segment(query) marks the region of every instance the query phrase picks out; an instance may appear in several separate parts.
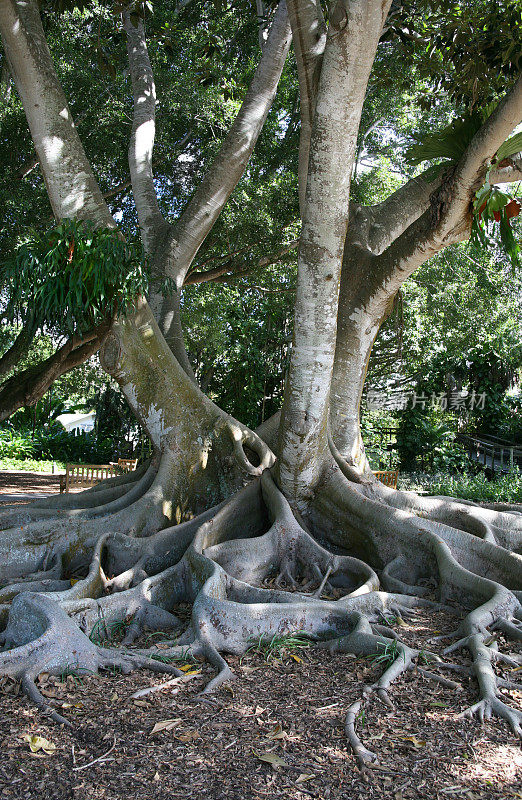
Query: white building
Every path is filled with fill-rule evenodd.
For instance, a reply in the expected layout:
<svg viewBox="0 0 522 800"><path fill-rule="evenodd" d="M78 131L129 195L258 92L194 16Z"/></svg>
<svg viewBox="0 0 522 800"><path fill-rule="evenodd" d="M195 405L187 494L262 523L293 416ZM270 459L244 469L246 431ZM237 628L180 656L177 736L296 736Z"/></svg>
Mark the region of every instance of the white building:
<svg viewBox="0 0 522 800"><path fill-rule="evenodd" d="M62 424L66 431L71 431L76 430L88 432L93 430L96 416L96 411L91 411L86 413L68 413L60 415L55 419Z"/></svg>

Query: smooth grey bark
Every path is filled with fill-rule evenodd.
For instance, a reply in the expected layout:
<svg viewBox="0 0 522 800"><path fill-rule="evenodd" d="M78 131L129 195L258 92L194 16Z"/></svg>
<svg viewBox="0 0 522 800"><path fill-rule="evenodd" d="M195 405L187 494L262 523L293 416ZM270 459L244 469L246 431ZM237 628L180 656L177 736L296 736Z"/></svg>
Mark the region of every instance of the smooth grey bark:
<svg viewBox="0 0 522 800"><path fill-rule="evenodd" d="M310 152L306 197L298 260L298 275L293 344L281 423L279 462L279 480L285 495L300 506L312 495L323 468L327 449L327 432L330 385L334 358L340 273L348 222L350 179L361 112L369 76L389 3L360 1L338 4L331 19L320 75Z"/></svg>
<svg viewBox="0 0 522 800"><path fill-rule="evenodd" d="M80 141L65 97L55 74L37 7L34 3L21 0L3 0L0 4L0 31L11 74L22 101L34 144L39 158L53 212L57 219L67 218L90 219L101 227L116 227L103 199Z"/></svg>
<svg viewBox="0 0 522 800"><path fill-rule="evenodd" d="M128 8L123 12L123 22L126 38L134 105L132 129L129 144L128 158L134 199L141 231L142 242L146 253L151 256L157 244L158 237L166 233L168 226L159 208L153 177L152 162L155 134L156 92L153 73L148 54L143 20L131 21L131 14Z"/></svg>

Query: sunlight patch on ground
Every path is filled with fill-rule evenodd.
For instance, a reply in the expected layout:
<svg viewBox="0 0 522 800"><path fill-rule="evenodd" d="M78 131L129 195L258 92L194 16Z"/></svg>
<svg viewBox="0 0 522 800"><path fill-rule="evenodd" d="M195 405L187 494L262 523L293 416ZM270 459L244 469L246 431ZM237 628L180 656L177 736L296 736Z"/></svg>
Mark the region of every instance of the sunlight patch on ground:
<svg viewBox="0 0 522 800"><path fill-rule="evenodd" d="M460 778L464 777L468 780L495 785L506 783L515 783L520 781L522 766L522 752L516 744L506 744L496 745L483 739L472 744L473 749L476 754L476 760L470 759L465 771L465 776L462 775L462 767L454 765L451 772Z"/></svg>

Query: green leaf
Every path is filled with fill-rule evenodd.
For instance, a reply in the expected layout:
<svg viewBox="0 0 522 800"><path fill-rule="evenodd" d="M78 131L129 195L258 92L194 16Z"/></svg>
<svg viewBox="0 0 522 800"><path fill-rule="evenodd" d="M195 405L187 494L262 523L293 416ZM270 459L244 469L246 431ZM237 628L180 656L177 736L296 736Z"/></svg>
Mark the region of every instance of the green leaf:
<svg viewBox="0 0 522 800"><path fill-rule="evenodd" d="M506 140L499 148L496 155L498 160L504 159L514 155L522 150L522 132L519 132Z"/></svg>
<svg viewBox="0 0 522 800"><path fill-rule="evenodd" d="M429 160L442 158L455 162L460 159L475 134L481 126L483 121L482 116L478 114L473 114L469 117L457 119L440 131L416 137L416 143L406 151L405 158L407 162L413 165Z"/></svg>
<svg viewBox="0 0 522 800"><path fill-rule="evenodd" d="M495 188L491 190L490 196L488 202L488 208L490 212L498 211L510 202L511 197L498 189Z"/></svg>

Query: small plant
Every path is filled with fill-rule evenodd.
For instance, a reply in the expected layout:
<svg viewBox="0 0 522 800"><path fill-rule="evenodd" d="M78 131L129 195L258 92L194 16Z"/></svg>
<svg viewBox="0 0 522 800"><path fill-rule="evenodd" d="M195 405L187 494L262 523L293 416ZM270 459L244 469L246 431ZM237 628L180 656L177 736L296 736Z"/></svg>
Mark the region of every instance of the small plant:
<svg viewBox="0 0 522 800"><path fill-rule="evenodd" d="M131 618L124 618L108 624L104 619L98 619L91 631L89 635L90 640L95 644L99 646L108 646L116 640L121 639L125 634L132 620Z"/></svg>
<svg viewBox="0 0 522 800"><path fill-rule="evenodd" d="M361 728L365 728L366 718L365 709L361 708L358 713L357 712L356 718L358 721Z"/></svg>
<svg viewBox="0 0 522 800"><path fill-rule="evenodd" d="M245 652L247 654L260 655L267 662L281 662L290 656L296 658L295 653L309 647L311 643L307 635L302 630L290 633L282 634L275 634L271 637L262 635L251 639L251 643Z"/></svg>
<svg viewBox="0 0 522 800"><path fill-rule="evenodd" d="M76 666L76 667L67 666L60 674L60 680L63 684L67 679L70 675L78 685L83 686L82 676L93 674L93 671L86 668Z"/></svg>
<svg viewBox="0 0 522 800"><path fill-rule="evenodd" d="M104 667L104 670L113 677L122 674L122 668L118 665L113 665L115 664Z"/></svg>
<svg viewBox="0 0 522 800"><path fill-rule="evenodd" d="M159 654L154 654L150 656L152 660L155 660L159 662L168 664L176 660L180 660L178 656L173 655L169 655L158 653Z"/></svg>
<svg viewBox="0 0 522 800"><path fill-rule="evenodd" d="M373 663L382 665L387 669L401 654L405 660L405 654L399 648L399 643L395 639L387 642L383 641L377 641L377 647L382 649L382 652L376 653L368 657Z"/></svg>

